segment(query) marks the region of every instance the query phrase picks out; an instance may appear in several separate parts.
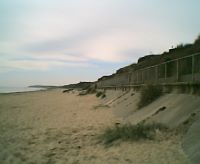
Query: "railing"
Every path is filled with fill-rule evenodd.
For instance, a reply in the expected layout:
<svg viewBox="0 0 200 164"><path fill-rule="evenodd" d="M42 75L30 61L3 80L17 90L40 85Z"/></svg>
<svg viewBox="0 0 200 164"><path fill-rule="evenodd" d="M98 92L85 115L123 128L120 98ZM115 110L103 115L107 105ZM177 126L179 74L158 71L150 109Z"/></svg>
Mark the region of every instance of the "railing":
<svg viewBox="0 0 200 164"><path fill-rule="evenodd" d="M104 87L113 87L128 86L132 86L148 84L171 84L192 83L199 83L200 81L200 53L196 53L191 55L176 59L161 63L161 64L156 65L137 70L132 72L126 73L116 74L114 77L97 82L97 85L99 88Z"/></svg>

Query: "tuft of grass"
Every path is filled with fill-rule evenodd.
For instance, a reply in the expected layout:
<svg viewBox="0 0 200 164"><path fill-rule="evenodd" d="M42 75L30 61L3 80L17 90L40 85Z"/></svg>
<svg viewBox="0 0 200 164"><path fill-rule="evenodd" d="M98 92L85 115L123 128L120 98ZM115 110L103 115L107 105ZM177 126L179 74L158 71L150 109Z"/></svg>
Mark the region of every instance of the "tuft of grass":
<svg viewBox="0 0 200 164"><path fill-rule="evenodd" d="M93 107L95 108L93 109L106 108L110 108L110 106L109 105L105 105L101 104Z"/></svg>
<svg viewBox="0 0 200 164"><path fill-rule="evenodd" d="M197 38L196 38L194 43L197 44L199 44L200 42L200 36L199 34Z"/></svg>
<svg viewBox="0 0 200 164"><path fill-rule="evenodd" d="M103 92L100 91L96 93L96 97L98 97L102 96Z"/></svg>
<svg viewBox="0 0 200 164"><path fill-rule="evenodd" d="M105 92L102 92L100 91L96 93L96 97L101 97L102 99L106 97L106 96Z"/></svg>
<svg viewBox="0 0 200 164"><path fill-rule="evenodd" d="M77 95L82 96L87 95L86 91L82 91Z"/></svg>
<svg viewBox="0 0 200 164"><path fill-rule="evenodd" d="M89 88L86 90L82 90L79 94L79 96L82 96L90 94L95 94L96 93L96 89L94 88Z"/></svg>
<svg viewBox="0 0 200 164"><path fill-rule="evenodd" d="M135 94L136 93L131 93L131 96L134 96Z"/></svg>
<svg viewBox="0 0 200 164"><path fill-rule="evenodd" d="M87 94L92 94L96 93L96 89L91 87L92 88L88 88L86 91Z"/></svg>
<svg viewBox="0 0 200 164"><path fill-rule="evenodd" d="M106 97L106 94L104 92L101 97L102 99Z"/></svg>
<svg viewBox="0 0 200 164"><path fill-rule="evenodd" d="M150 139L154 139L154 137L157 129L158 130L167 130L167 127L161 124L154 124L156 123L148 124L140 123L136 125L130 125L116 126L112 128L107 128L104 132L104 133L100 135L99 139L106 145L110 145L115 141L120 140L124 141L131 140Z"/></svg>
<svg viewBox="0 0 200 164"><path fill-rule="evenodd" d="M191 88L193 88L193 94L196 95L200 95L200 83L193 83L195 84L191 84Z"/></svg>
<svg viewBox="0 0 200 164"><path fill-rule="evenodd" d="M140 100L138 104L138 109L139 109L151 103L162 95L163 91L162 93L162 87L158 85L157 86L151 85L149 85L145 87L141 90L141 95Z"/></svg>
<svg viewBox="0 0 200 164"><path fill-rule="evenodd" d="M73 89L68 89L66 90L61 91L64 93L70 93L68 92L73 91Z"/></svg>

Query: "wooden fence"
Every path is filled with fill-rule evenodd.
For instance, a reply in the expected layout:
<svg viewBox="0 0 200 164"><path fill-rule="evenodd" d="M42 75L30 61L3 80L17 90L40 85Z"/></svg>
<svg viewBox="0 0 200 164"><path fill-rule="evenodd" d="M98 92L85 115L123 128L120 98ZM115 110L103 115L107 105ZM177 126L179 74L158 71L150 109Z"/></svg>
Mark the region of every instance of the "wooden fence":
<svg viewBox="0 0 200 164"><path fill-rule="evenodd" d="M191 55L161 63L161 64L156 65L137 70L135 71L118 74L112 77L98 81L97 83L97 87L99 88L116 87L127 87L143 85L148 84L160 84L165 85L174 84L178 85L179 84L187 84L200 83L200 53L196 53Z"/></svg>

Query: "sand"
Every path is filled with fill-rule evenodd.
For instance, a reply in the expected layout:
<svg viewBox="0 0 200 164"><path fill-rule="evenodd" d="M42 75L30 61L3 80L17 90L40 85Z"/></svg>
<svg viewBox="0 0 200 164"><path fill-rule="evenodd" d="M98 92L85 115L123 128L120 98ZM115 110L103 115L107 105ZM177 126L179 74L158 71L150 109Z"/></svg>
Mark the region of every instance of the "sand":
<svg viewBox="0 0 200 164"><path fill-rule="evenodd" d="M116 122L121 121L121 118L114 114L112 104L109 109L108 107L100 104L104 103L109 105L115 101L115 95L111 94L110 99L108 97L103 100L97 99L95 95L77 96L78 92L70 93L64 93L60 90L49 90L47 91L41 91L22 93L17 93L0 95L0 163L7 164L13 163L14 164L55 164L70 164L74 163L87 164L118 164L129 163L140 164L163 164L167 163L174 164L182 164L187 163L187 159L181 147L181 135L177 135L165 134L164 139L146 140L127 142L119 142L110 147L105 147L102 142L97 139L98 136L103 133L104 129L114 126ZM120 95L120 93L116 93L116 97Z"/></svg>

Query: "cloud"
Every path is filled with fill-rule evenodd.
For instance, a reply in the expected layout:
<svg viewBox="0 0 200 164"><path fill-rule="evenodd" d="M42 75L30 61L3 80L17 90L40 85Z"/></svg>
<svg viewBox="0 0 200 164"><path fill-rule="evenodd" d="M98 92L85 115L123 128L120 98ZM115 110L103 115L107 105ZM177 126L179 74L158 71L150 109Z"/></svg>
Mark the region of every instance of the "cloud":
<svg viewBox="0 0 200 164"><path fill-rule="evenodd" d="M80 56L76 54L69 54L71 55L67 54L52 53L48 53L48 54L33 55L29 57L20 58L16 58L16 60L22 60L26 59L24 60L41 61L53 61L68 62L87 62L88 60L89 59Z"/></svg>
<svg viewBox="0 0 200 164"><path fill-rule="evenodd" d="M7 60L7 65L23 69L47 69L68 66L80 65L80 67L87 65L90 66L91 61L114 63L118 63L134 60L140 55L145 55L140 52L148 52L150 47L160 47L156 49L162 49L164 45L156 45L164 34L156 29L156 25L145 19L143 11L137 10L140 3L129 1L125 3L121 1L117 1L113 0L109 2L105 0L101 1L97 1L87 0L83 2L82 0L70 1L66 0L52 1L50 2L46 0L42 2L38 0L30 2L25 0L21 0L19 4L15 2L17 6L12 14L8 13L5 9L5 14L8 18L4 20L5 25L9 19L13 25L17 30L13 36L6 41L1 42L1 52L7 54L12 54L4 60ZM11 3L6 3L8 8L12 8ZM147 44L145 43L146 38L151 38L147 40ZM10 33L9 29L6 33ZM152 39L156 35L156 39ZM145 29L148 25L148 30Z"/></svg>
<svg viewBox="0 0 200 164"><path fill-rule="evenodd" d="M13 69L31 70L37 70L46 71L57 68L67 68L72 67L77 68L83 68L94 67L93 65L83 61L76 62L61 60L57 60L59 59L54 60L53 58L49 59L46 59L30 58L28 59L15 59L5 60L1 60L1 63L0 67L2 68L1 73L6 72Z"/></svg>
<svg viewBox="0 0 200 164"><path fill-rule="evenodd" d="M29 43L26 43L24 46L23 44L22 50L26 51L30 53L34 53L51 52L63 52L63 50L67 50L71 48L71 47L75 47L79 46L84 42L86 42L91 39L98 36L98 35L102 35L106 30L104 31L103 29L93 28L90 27L89 29L84 29L84 28L79 31L74 32L74 34L69 34L63 33L62 36L59 36L58 34L51 36L54 37L50 39L48 38L47 38L42 41L37 41ZM63 35L66 35L65 38Z"/></svg>
<svg viewBox="0 0 200 164"><path fill-rule="evenodd" d="M55 37L55 39L42 41L43 42L29 43L23 45L22 50L28 54L32 54L36 58L44 59L45 58L54 58L60 59L60 58L68 60L80 61L85 61L96 60L104 62L113 62L111 63L119 62L123 62L129 60L130 52L126 53L127 50L132 49L143 49L141 41L136 35L138 35L130 31L126 31L118 29L116 30L111 29L109 30L101 30L97 29L92 29L88 31L82 31L79 33L72 35L68 37L60 37L62 38ZM132 51L134 56L138 51ZM129 37L131 36L135 36L137 37ZM118 53L123 52L125 53Z"/></svg>
<svg viewBox="0 0 200 164"><path fill-rule="evenodd" d="M38 70L38 74L35 77L46 79L46 72L52 73L52 69L56 75L61 73L71 75L76 73L77 79L81 79L79 73L86 67L88 76L94 77L100 71L102 75L105 73L112 73L116 69L126 65L127 63L136 62L138 58L147 54L151 51L154 53L159 53L180 42L192 41L196 34L198 34L200 25L197 18L199 14L199 2L189 3L191 2L174 2L178 5L171 6L171 1L162 2L154 1L156 2L141 0L142 1L130 0L125 1L119 0L72 0L34 0L30 1L24 0L0 0L0 22L1 26L0 35L0 72L12 71L19 70L17 71L26 70L31 74L32 70ZM45 71L45 75L39 76L40 70ZM183 19L185 15L189 19ZM77 72L74 73L75 67Z"/></svg>

